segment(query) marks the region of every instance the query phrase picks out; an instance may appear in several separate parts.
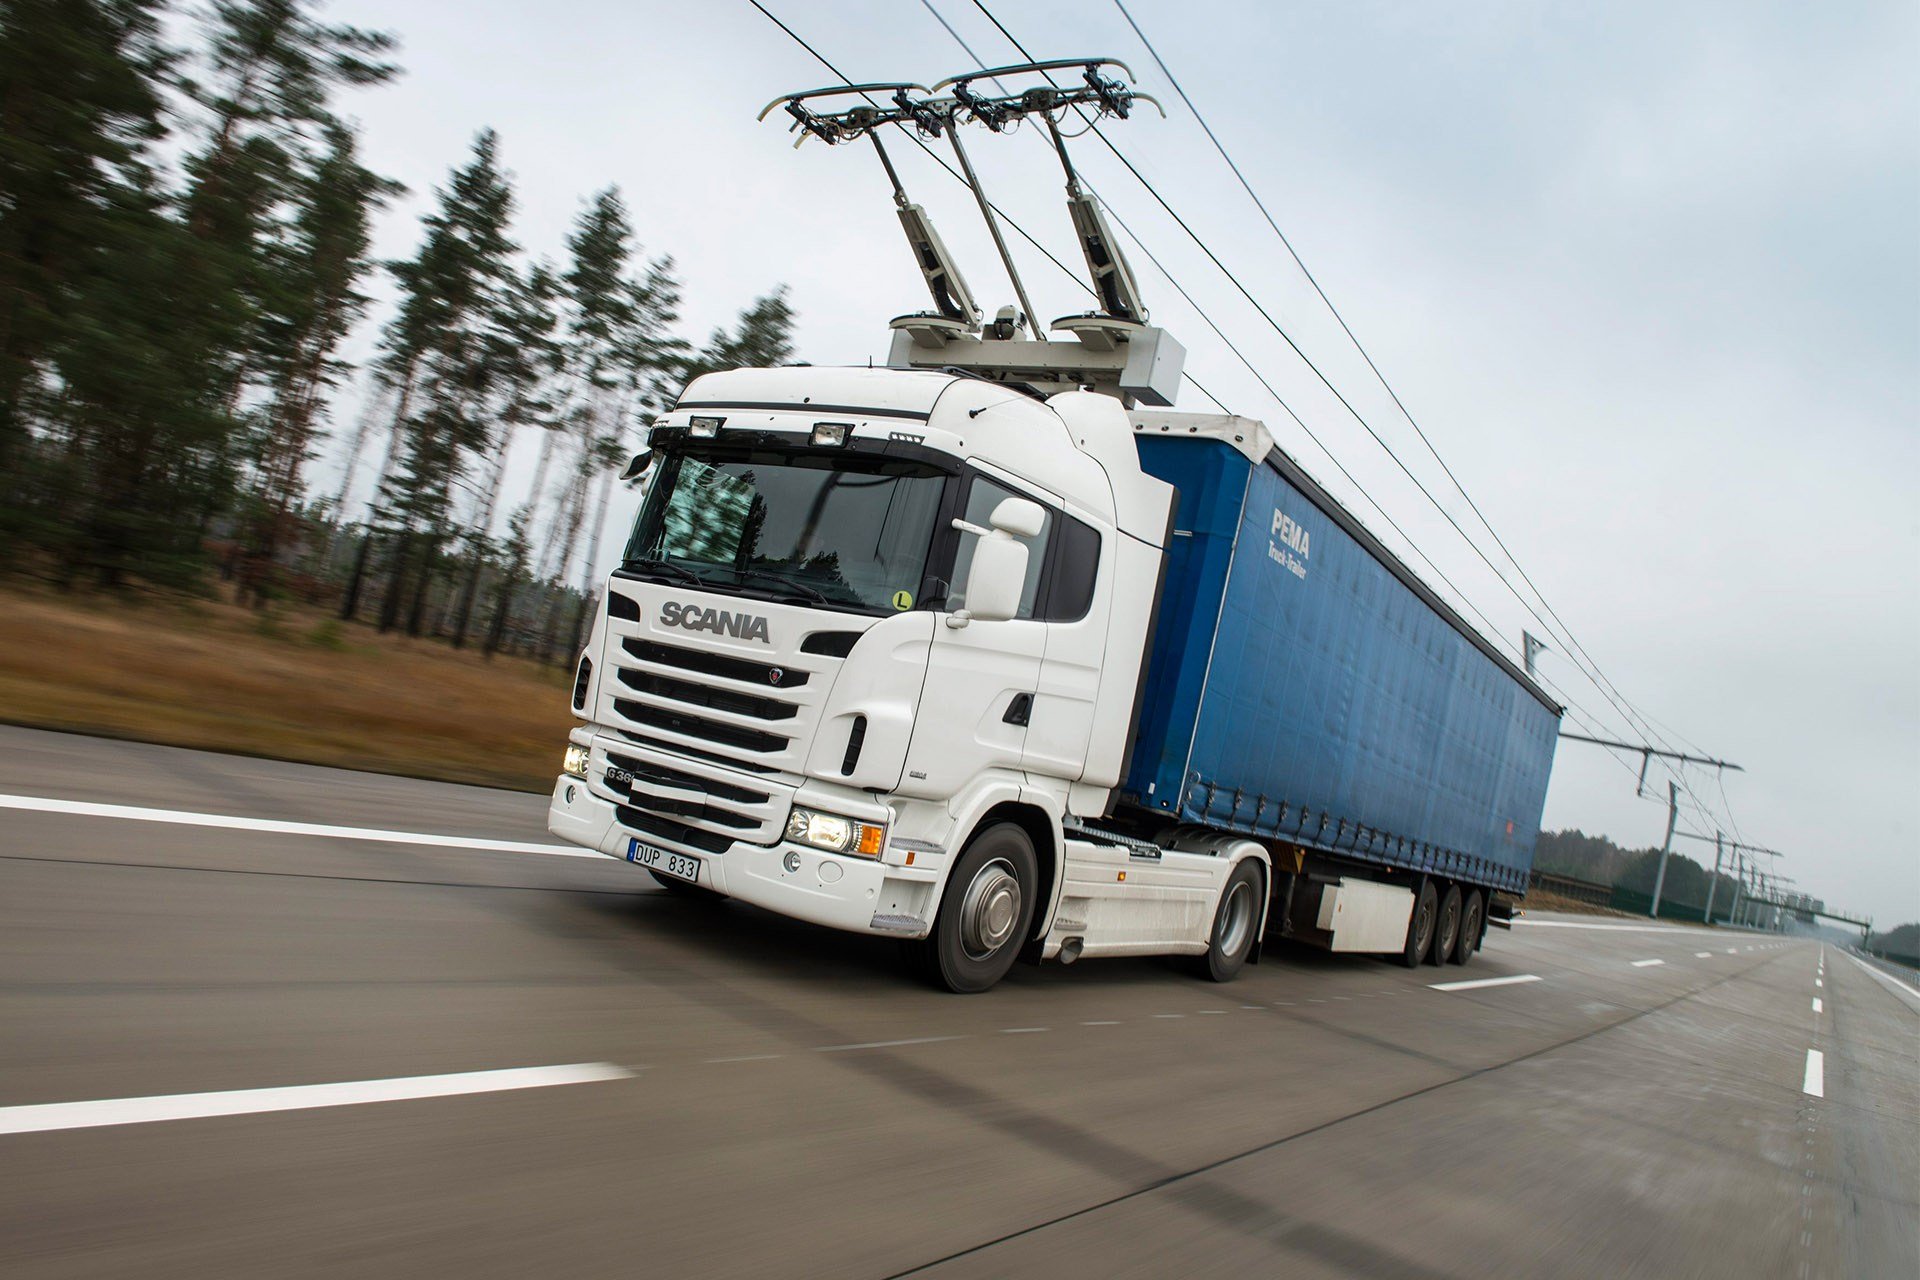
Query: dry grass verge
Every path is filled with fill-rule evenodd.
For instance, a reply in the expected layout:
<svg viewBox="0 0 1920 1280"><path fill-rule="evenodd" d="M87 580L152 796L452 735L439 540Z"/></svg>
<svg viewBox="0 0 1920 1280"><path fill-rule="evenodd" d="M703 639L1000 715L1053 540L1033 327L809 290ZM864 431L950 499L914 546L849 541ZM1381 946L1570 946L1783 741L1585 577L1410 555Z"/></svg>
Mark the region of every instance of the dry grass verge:
<svg viewBox="0 0 1920 1280"><path fill-rule="evenodd" d="M227 604L58 595L11 589L0 591L0 720L24 725L540 792L549 787L572 718L566 701L567 673L517 658L482 659L479 654L336 622L323 613L290 609L267 617Z"/></svg>

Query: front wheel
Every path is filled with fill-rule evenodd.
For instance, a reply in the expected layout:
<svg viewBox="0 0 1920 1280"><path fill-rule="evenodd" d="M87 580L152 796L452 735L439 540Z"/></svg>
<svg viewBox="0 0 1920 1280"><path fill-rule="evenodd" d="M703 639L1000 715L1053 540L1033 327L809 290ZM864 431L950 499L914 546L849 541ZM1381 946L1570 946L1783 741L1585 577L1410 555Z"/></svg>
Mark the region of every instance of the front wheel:
<svg viewBox="0 0 1920 1280"><path fill-rule="evenodd" d="M931 934L913 946L918 966L930 981L955 993L979 993L992 987L1006 974L1019 955L1034 917L1038 867L1031 839L1023 829L1012 823L998 823L973 837L950 872Z"/></svg>
<svg viewBox="0 0 1920 1280"><path fill-rule="evenodd" d="M1263 882L1260 863L1248 857L1236 866L1223 891L1217 908L1208 951L1201 961L1205 976L1216 982L1228 982L1237 975L1251 953L1260 919Z"/></svg>

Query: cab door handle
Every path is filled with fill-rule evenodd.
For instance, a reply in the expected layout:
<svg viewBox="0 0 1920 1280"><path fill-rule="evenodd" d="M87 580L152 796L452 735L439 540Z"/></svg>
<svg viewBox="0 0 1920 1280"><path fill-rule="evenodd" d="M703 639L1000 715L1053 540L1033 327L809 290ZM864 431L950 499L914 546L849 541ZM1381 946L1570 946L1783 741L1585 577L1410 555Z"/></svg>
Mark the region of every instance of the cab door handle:
<svg viewBox="0 0 1920 1280"><path fill-rule="evenodd" d="M1033 693L1021 692L1014 695L1002 717L1004 723L1022 727L1029 725L1033 702Z"/></svg>

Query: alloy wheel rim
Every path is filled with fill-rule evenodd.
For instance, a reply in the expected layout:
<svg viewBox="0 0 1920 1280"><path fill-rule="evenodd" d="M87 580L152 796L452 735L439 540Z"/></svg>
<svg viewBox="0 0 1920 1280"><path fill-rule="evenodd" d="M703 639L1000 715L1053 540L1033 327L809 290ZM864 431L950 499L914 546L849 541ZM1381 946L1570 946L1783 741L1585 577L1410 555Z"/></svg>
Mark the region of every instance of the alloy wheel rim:
<svg viewBox="0 0 1920 1280"><path fill-rule="evenodd" d="M1008 860L996 858L982 866L969 884L963 899L960 922L961 944L967 955L976 960L988 958L1008 943L1017 927L1022 901L1019 883Z"/></svg>

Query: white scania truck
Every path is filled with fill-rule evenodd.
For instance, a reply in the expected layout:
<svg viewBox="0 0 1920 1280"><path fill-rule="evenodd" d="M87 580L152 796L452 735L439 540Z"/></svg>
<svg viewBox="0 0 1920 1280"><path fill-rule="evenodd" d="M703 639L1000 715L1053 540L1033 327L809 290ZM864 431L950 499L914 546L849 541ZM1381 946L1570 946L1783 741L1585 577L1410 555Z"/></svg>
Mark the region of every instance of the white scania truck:
<svg viewBox="0 0 1920 1280"><path fill-rule="evenodd" d="M899 211L936 308L895 320L888 368L749 368L698 377L650 431L640 514L606 589L571 692L578 717L549 808L553 833L631 863L673 890L731 898L836 929L901 938L927 978L955 992L988 989L1019 959L1186 953L1217 981L1231 978L1269 936L1432 963L1466 961L1485 935L1494 891L1524 892L1560 709L1328 496L1251 419L1168 411L1184 355L1147 317L1099 211L1067 167L1070 205L1101 307L1038 332L1024 306L986 324L923 213L894 182ZM963 78L948 99L913 99L909 85L833 91L894 94L894 107L817 112L809 92L780 101L808 134L842 142L896 122L952 138L962 121L1125 107L1131 95L1088 61L1085 87L986 99Z"/></svg>

